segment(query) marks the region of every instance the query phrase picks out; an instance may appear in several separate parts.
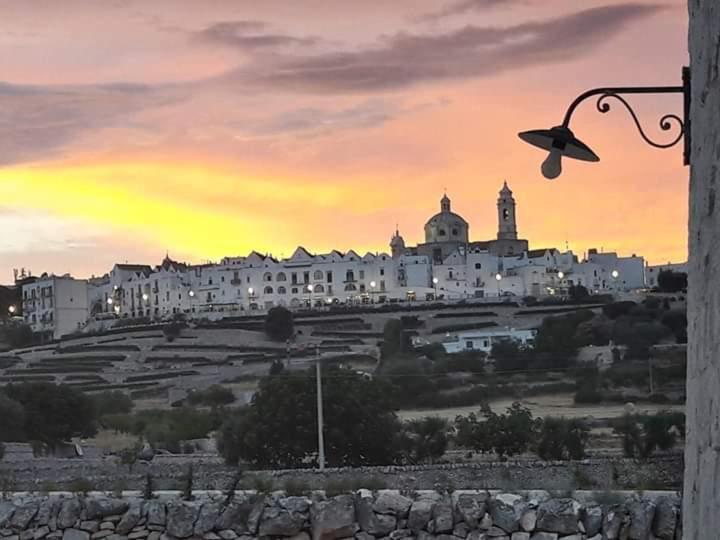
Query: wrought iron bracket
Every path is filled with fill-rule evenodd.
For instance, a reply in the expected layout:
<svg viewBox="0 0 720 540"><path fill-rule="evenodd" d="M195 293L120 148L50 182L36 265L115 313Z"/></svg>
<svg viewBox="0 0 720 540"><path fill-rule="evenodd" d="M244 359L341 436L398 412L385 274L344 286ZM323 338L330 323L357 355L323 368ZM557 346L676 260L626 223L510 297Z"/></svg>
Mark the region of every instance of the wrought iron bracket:
<svg viewBox="0 0 720 540"><path fill-rule="evenodd" d="M691 155L691 135L690 114L691 92L691 79L689 67L683 67L682 74L682 86L630 87L608 87L591 89L578 96L567 109L562 126L568 128L573 114L577 107L588 98L599 96L596 102L596 107L599 112L606 113L612 109L608 100L614 99L620 102L627 110L633 120L640 135L646 143L657 148L669 148L676 145L680 140L684 140L684 164L689 166ZM675 126L680 130L675 138L665 142L658 142L653 140L647 135L630 103L622 96L633 94L682 94L684 99L683 117L673 114L667 114L661 117L659 124L660 130L669 131Z"/></svg>

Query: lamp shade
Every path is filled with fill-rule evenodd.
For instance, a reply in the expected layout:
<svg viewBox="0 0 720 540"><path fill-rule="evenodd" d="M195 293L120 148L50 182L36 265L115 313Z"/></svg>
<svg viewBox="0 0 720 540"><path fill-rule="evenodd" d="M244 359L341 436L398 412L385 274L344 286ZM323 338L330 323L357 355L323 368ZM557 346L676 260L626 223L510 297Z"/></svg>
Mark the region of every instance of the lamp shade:
<svg viewBox="0 0 720 540"><path fill-rule="evenodd" d="M543 129L526 131L518 134L521 139L531 145L551 152L554 150L559 152L562 156L583 161L595 162L599 161L599 157L584 143L575 137L573 133L569 128L562 126L556 126L550 129Z"/></svg>

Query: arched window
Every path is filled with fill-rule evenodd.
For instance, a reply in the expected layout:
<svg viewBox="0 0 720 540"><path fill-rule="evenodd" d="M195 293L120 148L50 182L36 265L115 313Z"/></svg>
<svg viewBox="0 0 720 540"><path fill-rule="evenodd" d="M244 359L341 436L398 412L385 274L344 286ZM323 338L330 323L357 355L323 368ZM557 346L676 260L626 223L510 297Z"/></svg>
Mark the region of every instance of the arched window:
<svg viewBox="0 0 720 540"><path fill-rule="evenodd" d="M267 282L271 282L272 280L272 275L270 272L266 272L263 276L263 281Z"/></svg>
<svg viewBox="0 0 720 540"><path fill-rule="evenodd" d="M322 280L323 278L323 272L320 270L316 270L313 276L314 280Z"/></svg>
<svg viewBox="0 0 720 540"><path fill-rule="evenodd" d="M264 289L264 294L273 294L273 288L270 286L266 286Z"/></svg>
<svg viewBox="0 0 720 540"><path fill-rule="evenodd" d="M438 236L445 236L446 234L445 230L443 229L439 229L438 232Z"/></svg>
<svg viewBox="0 0 720 540"><path fill-rule="evenodd" d="M285 273L283 272L279 272L276 276L276 281L280 282L281 281L287 281L287 278Z"/></svg>
<svg viewBox="0 0 720 540"><path fill-rule="evenodd" d="M295 308L299 306L300 304L300 300L297 298L292 298L290 304L290 306Z"/></svg>
<svg viewBox="0 0 720 540"><path fill-rule="evenodd" d="M324 292L324 288L322 284L315 284L313 290L313 292L318 293L322 293Z"/></svg>
<svg viewBox="0 0 720 540"><path fill-rule="evenodd" d="M344 288L345 291L356 291L357 289L357 287L352 283L347 283Z"/></svg>
<svg viewBox="0 0 720 540"><path fill-rule="evenodd" d="M279 286L277 290L277 293L280 294L286 294L287 292L285 287L283 286Z"/></svg>
<svg viewBox="0 0 720 540"><path fill-rule="evenodd" d="M353 270L350 270L346 271L346 280L347 282L351 282L355 281L355 279Z"/></svg>

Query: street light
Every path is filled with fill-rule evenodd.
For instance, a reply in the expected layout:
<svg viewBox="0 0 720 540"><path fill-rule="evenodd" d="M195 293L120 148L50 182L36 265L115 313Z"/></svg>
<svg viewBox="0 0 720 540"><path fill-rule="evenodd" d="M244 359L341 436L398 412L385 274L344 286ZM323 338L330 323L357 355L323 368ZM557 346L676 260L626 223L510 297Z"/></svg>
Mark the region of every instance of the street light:
<svg viewBox="0 0 720 540"><path fill-rule="evenodd" d="M559 279L563 280L562 279L566 276L565 275L563 271L559 271L557 275Z"/></svg>
<svg viewBox="0 0 720 540"><path fill-rule="evenodd" d="M375 281L371 281L369 284L371 291L370 290L371 296L371 304L374 304L374 295L375 291L376 283Z"/></svg>
<svg viewBox="0 0 720 540"><path fill-rule="evenodd" d="M549 151L549 155L542 164L541 171L546 178L553 179L559 176L562 171L561 158L565 157L585 161L596 162L600 159L587 145L577 138L569 128L570 121L577 106L587 98L598 96L596 107L599 112L606 113L610 111L611 107L607 100L611 98L619 101L629 112L642 139L651 146L664 149L676 145L680 140L684 140L684 164L689 165L691 148L690 133L690 120L689 116L691 93L690 68L684 67L682 71L682 86L634 87L607 87L591 89L578 96L571 104L567 110L562 124L548 129L531 130L517 134L522 140L533 146ZM661 117L659 124L661 130L668 131L675 126L680 129L675 139L662 143L651 140L644 131L634 110L622 95L633 94L682 94L684 98L684 109L683 118L673 114L667 114Z"/></svg>
<svg viewBox="0 0 720 540"><path fill-rule="evenodd" d="M313 305L312 298L312 293L314 289L314 287L312 284L308 284L310 285L307 285L308 297L309 308L312 309Z"/></svg>
<svg viewBox="0 0 720 540"><path fill-rule="evenodd" d="M107 300L107 304L110 305L112 305L114 301L113 302L113 298L108 298Z"/></svg>
<svg viewBox="0 0 720 540"><path fill-rule="evenodd" d="M15 305L11 305L8 307L8 311L11 316L15 314L17 310L17 309Z"/></svg>
<svg viewBox="0 0 720 540"><path fill-rule="evenodd" d="M249 296L253 296L254 292L254 290L251 286L250 288L249 286L248 291Z"/></svg>
<svg viewBox="0 0 720 540"><path fill-rule="evenodd" d="M190 297L194 297L195 295L195 294L194 290L190 290L188 294L189 294Z"/></svg>
<svg viewBox="0 0 720 540"><path fill-rule="evenodd" d="M434 300L437 300L437 286L439 282L439 280L437 277L433 277L432 279L434 291Z"/></svg>
<svg viewBox="0 0 720 540"><path fill-rule="evenodd" d="M142 296L143 301L148 301L149 297L147 293L143 293Z"/></svg>
<svg viewBox="0 0 720 540"><path fill-rule="evenodd" d="M501 295L501 290L500 283L502 279L502 275L498 272L497 274L496 272L495 278L497 282L498 288L497 286L498 293L498 297L502 296Z"/></svg>
<svg viewBox="0 0 720 540"><path fill-rule="evenodd" d="M615 269L611 272L611 276L615 279L617 279L619 276L619 271Z"/></svg>

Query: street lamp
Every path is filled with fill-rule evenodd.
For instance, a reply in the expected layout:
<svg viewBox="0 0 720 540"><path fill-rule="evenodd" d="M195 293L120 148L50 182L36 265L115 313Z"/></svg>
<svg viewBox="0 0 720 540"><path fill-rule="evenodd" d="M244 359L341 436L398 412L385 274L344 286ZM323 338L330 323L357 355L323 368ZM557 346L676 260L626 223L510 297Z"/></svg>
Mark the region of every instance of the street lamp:
<svg viewBox="0 0 720 540"><path fill-rule="evenodd" d="M190 290L189 293L188 293L191 298L195 296L195 294L194 290Z"/></svg>
<svg viewBox="0 0 720 540"><path fill-rule="evenodd" d="M497 282L498 288L497 286L498 293L498 297L502 296L501 295L501 290L500 283L502 279L502 276L500 272L496 273L495 278Z"/></svg>
<svg viewBox="0 0 720 540"><path fill-rule="evenodd" d="M370 290L371 298L371 304L374 304L374 295L375 291L376 283L375 281L371 281L369 284L371 291Z"/></svg>
<svg viewBox="0 0 720 540"><path fill-rule="evenodd" d="M15 305L11 305L8 307L8 311L11 316L15 314L17 310L17 309Z"/></svg>
<svg viewBox="0 0 720 540"><path fill-rule="evenodd" d="M108 298L107 300L107 304L110 305L112 305L114 301L113 302L113 298Z"/></svg>
<svg viewBox="0 0 720 540"><path fill-rule="evenodd" d="M254 293L254 289L251 287L249 287L248 290L248 295L252 297Z"/></svg>
<svg viewBox="0 0 720 540"><path fill-rule="evenodd" d="M310 309L312 309L313 305L312 304L312 293L314 289L314 287L312 284L308 284L310 285L307 285L308 297L308 301Z"/></svg>
<svg viewBox="0 0 720 540"><path fill-rule="evenodd" d="M563 271L559 271L557 275L559 279L563 280L562 279L566 276L565 275Z"/></svg>
<svg viewBox="0 0 720 540"><path fill-rule="evenodd" d="M615 269L611 272L611 276L615 279L617 279L619 276L619 271Z"/></svg>
<svg viewBox="0 0 720 540"><path fill-rule="evenodd" d="M684 140L684 164L688 165L690 161L691 144L690 137L690 119L689 115L691 93L690 68L684 67L682 71L682 86L634 87L607 87L591 89L578 96L571 104L567 110L562 124L548 129L531 130L517 134L522 140L533 146L549 151L549 155L542 164L541 171L546 178L553 179L559 176L562 171L561 160L563 156L569 158L592 162L599 162L599 157L569 129L570 121L575 110L581 102L590 97L599 96L596 103L597 110L602 113L610 112L611 106L607 101L611 98L619 101L629 112L642 139L651 146L664 149L676 145L680 140ZM665 143L661 143L651 140L644 131L634 110L622 95L635 94L678 94L682 94L684 98L684 108L683 119L674 114L665 114L660 120L659 125L662 131L669 131L675 126L680 130L675 138Z"/></svg>
<svg viewBox="0 0 720 540"><path fill-rule="evenodd" d="M143 301L148 301L149 297L147 293L143 293L142 296Z"/></svg>

